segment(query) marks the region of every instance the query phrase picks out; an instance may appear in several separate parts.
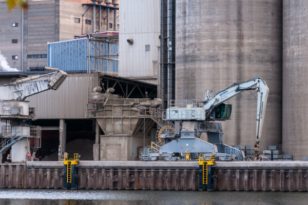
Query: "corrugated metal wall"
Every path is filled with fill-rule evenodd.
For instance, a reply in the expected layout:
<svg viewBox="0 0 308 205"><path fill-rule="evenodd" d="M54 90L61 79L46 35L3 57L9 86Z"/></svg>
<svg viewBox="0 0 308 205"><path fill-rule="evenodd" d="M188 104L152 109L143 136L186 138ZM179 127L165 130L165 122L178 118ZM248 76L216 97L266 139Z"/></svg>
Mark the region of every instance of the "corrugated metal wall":
<svg viewBox="0 0 308 205"><path fill-rule="evenodd" d="M118 49L118 45L114 44L109 44L100 42L92 41L91 44L91 56L94 56L99 57L97 56L108 57L118 59L118 54L119 56ZM96 58L91 58L91 70L95 70L113 72L118 72L118 61L107 60Z"/></svg>
<svg viewBox="0 0 308 205"><path fill-rule="evenodd" d="M27 98L30 102L30 107L35 107L36 117L39 119L80 119L85 118L86 112L86 107L88 99L88 90L92 90L92 83L93 75L83 74L75 74L73 75L69 75L60 88L56 91L52 90Z"/></svg>
<svg viewBox="0 0 308 205"><path fill-rule="evenodd" d="M58 68L65 71L87 71L88 61L88 51L87 47L88 43L88 38L81 38L67 41L63 41L51 43L48 43L48 67L53 67ZM91 42L91 56L103 56L105 57L109 55L117 59L114 55L118 55L118 45L114 44L110 44L99 42ZM105 60L103 59L91 58L91 70L105 71L114 72L118 71L118 61Z"/></svg>
<svg viewBox="0 0 308 205"><path fill-rule="evenodd" d="M129 1L121 1L120 18L120 35L119 39L120 47L119 46L120 53L119 60L120 58L119 72L119 76L128 77L146 77L150 78L157 77L157 71L159 64L158 60L159 54L158 48L160 45L160 0L131 0ZM127 39L133 39L133 45L128 44ZM145 50L145 45L150 45L150 51Z"/></svg>

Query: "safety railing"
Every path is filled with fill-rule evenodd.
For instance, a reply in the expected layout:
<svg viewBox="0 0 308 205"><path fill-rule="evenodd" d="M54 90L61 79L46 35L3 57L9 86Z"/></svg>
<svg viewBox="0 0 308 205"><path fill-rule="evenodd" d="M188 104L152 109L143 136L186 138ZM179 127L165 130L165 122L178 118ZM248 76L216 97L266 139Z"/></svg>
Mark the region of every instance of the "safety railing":
<svg viewBox="0 0 308 205"><path fill-rule="evenodd" d="M201 102L196 99L185 99L183 100L169 100L168 103L168 108L173 107L189 107L187 106L194 107L200 107Z"/></svg>
<svg viewBox="0 0 308 205"><path fill-rule="evenodd" d="M11 136L12 130L11 131L11 126L9 125L5 125L1 127L1 130L2 136L7 137L7 136Z"/></svg>
<svg viewBox="0 0 308 205"><path fill-rule="evenodd" d="M0 144L0 149L1 149L5 147L12 142L12 139L10 138L2 138L2 142Z"/></svg>
<svg viewBox="0 0 308 205"><path fill-rule="evenodd" d="M160 148L160 146L154 142L151 142L151 149L157 152L159 152Z"/></svg>

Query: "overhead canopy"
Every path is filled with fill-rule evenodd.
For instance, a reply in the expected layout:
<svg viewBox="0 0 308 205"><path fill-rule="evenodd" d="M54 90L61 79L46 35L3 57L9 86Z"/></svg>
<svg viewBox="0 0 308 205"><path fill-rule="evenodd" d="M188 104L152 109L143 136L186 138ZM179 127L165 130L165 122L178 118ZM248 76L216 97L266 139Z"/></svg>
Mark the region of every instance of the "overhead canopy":
<svg viewBox="0 0 308 205"><path fill-rule="evenodd" d="M115 90L116 91L112 94L117 94L124 97L125 98L145 98L146 96L146 91L147 93L147 97L150 98L157 98L157 86L153 84L135 80L130 79L122 77L111 75L105 73L101 73L99 74L101 79L100 85L103 89L103 92L109 88L114 88Z"/></svg>

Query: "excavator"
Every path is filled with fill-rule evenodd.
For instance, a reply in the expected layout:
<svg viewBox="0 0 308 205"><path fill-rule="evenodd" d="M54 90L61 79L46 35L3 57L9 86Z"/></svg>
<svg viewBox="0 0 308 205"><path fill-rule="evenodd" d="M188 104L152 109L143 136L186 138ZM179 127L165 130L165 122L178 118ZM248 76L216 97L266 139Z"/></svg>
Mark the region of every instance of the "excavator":
<svg viewBox="0 0 308 205"><path fill-rule="evenodd" d="M201 155L204 161L212 159L223 161L244 161L245 157L244 153L238 149L230 146L223 143L223 135L222 124L215 121L223 121L231 119L232 105L223 103L244 91L256 90L258 95L257 104L256 131L256 137L254 147L254 157L256 161L259 157L259 145L261 138L269 90L267 85L264 80L259 77L248 81L240 83L236 83L224 90L219 92L211 99L210 91L206 92L205 100L200 102L194 100L176 101L169 104L169 108L166 110L165 121L171 122L166 126L162 127L157 136L157 143L152 143L151 147L145 148L140 158L144 161L154 161L159 159L163 159L167 161L186 160L199 160ZM200 138L202 133L207 133L208 140L207 141Z"/></svg>
<svg viewBox="0 0 308 205"><path fill-rule="evenodd" d="M2 158L2 154L6 152L11 147L10 161L15 162L26 161L26 156L30 157L31 154L29 138L33 138L37 139L40 138L38 127L31 126L31 120L35 118L35 110L29 107L29 101L26 101L26 98L49 90L57 90L63 83L67 76L66 72L53 68L49 68L50 73L41 75L33 75L22 78L18 78L14 81L8 84L0 86L0 140L0 159Z"/></svg>

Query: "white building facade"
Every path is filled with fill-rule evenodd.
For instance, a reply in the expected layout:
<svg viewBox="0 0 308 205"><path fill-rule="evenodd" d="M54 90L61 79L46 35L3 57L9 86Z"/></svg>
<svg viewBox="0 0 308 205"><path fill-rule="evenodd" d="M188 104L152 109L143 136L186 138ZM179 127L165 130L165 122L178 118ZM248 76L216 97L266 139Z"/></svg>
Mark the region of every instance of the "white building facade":
<svg viewBox="0 0 308 205"><path fill-rule="evenodd" d="M157 78L159 70L160 44L160 13L161 1L157 0L132 0L128 1L121 1L121 8L119 12L120 19L119 40L119 68L118 72L119 76L144 81L151 83L157 84Z"/></svg>

